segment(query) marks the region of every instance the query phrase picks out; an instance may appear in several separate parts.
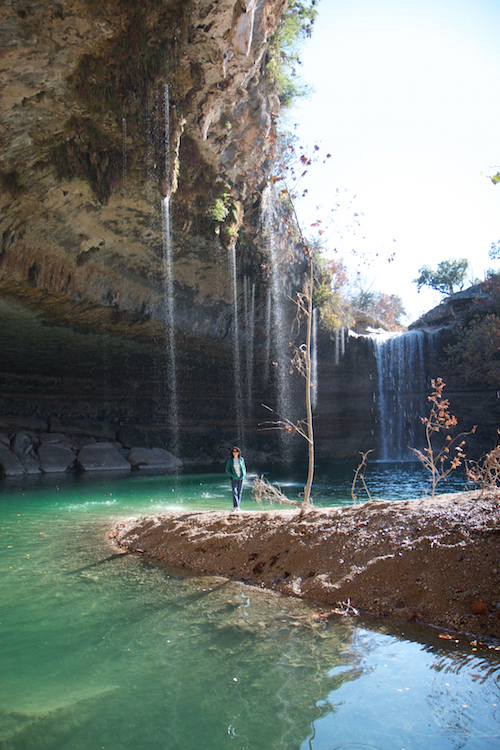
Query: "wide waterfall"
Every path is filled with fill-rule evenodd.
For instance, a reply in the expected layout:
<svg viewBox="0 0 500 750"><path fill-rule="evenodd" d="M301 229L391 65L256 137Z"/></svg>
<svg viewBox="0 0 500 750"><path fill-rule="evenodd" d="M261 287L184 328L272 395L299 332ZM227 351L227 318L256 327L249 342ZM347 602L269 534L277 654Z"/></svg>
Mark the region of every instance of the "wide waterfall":
<svg viewBox="0 0 500 750"><path fill-rule="evenodd" d="M370 337L373 343L377 367L378 385L377 401L380 427L380 449L379 456L381 460L396 460L413 458L411 447L421 447L423 438L423 429L421 419L428 411L427 396L429 392L429 380L433 375L429 370L432 359L433 339L432 335L422 331L409 331L403 334L397 333L374 334Z"/></svg>

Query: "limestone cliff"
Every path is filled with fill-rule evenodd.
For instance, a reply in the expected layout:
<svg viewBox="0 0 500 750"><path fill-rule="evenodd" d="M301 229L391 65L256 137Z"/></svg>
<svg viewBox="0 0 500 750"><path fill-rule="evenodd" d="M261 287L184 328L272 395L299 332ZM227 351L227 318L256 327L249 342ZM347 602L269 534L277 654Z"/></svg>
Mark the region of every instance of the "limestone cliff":
<svg viewBox="0 0 500 750"><path fill-rule="evenodd" d="M285 297L301 277L301 252L286 234L287 216L274 214L275 251L269 249L269 232L261 231L262 200L272 163L274 122L279 110L279 100L266 81L265 69L267 44L280 18L285 0L43 0L10 0L0 10L1 59L0 98L0 225L1 411L45 416L55 414L168 420L169 336L165 223L167 217L172 268L170 293L174 300L175 349L180 408L185 425L228 424L234 416L225 403L235 384L235 335L240 360L253 370L240 397L252 402L273 394L276 382L264 357L272 351L266 337L272 324L269 309L274 265L282 268L280 293ZM239 316L240 333L235 334L235 318Z"/></svg>

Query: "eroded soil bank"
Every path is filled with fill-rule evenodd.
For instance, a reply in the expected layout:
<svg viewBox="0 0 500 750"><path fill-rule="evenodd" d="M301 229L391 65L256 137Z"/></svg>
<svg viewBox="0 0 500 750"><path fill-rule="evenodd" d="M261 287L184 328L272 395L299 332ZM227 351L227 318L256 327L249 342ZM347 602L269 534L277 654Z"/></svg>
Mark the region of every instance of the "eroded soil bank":
<svg viewBox="0 0 500 750"><path fill-rule="evenodd" d="M224 576L322 603L323 616L333 615L348 603L363 612L421 622L498 641L500 637L500 494L481 495L476 491L401 502L374 501L348 508L314 509L302 515L295 510L175 512L147 516L118 523L109 534L120 547L169 564L197 572Z"/></svg>

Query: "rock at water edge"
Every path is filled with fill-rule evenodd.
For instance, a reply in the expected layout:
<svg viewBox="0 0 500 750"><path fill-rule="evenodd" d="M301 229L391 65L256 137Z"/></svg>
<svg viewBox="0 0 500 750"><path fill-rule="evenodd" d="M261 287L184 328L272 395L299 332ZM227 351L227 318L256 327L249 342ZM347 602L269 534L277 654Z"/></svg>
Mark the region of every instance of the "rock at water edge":
<svg viewBox="0 0 500 750"><path fill-rule="evenodd" d="M86 445L79 451L77 459L77 464L80 469L84 471L103 470L131 470L131 464L124 458L113 444L108 442L102 442Z"/></svg>
<svg viewBox="0 0 500 750"><path fill-rule="evenodd" d="M0 473L6 476L15 476L25 474L25 470L23 465L17 455L12 452L2 444L0 444Z"/></svg>
<svg viewBox="0 0 500 750"><path fill-rule="evenodd" d="M183 462L167 450L159 448L148 449L144 448L134 447L129 451L128 460L133 467L138 468L172 469L181 467Z"/></svg>
<svg viewBox="0 0 500 750"><path fill-rule="evenodd" d="M75 453L68 449L58 445L48 444L42 444L38 449L38 458L42 473L51 473L64 472L74 464L76 457Z"/></svg>

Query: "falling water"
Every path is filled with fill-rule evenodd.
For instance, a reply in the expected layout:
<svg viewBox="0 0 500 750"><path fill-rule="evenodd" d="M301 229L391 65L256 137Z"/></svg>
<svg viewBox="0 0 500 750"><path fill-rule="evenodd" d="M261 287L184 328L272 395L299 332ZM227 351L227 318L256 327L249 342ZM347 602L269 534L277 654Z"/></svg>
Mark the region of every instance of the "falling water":
<svg viewBox="0 0 500 750"><path fill-rule="evenodd" d="M378 381L378 405L381 433L381 444L380 459L385 460L412 458L411 447L418 447L421 440L421 418L426 412L427 377L425 363L425 334L421 331L410 331L403 334L374 334L372 338L377 365Z"/></svg>
<svg viewBox="0 0 500 750"><path fill-rule="evenodd" d="M264 356L264 366L269 369L271 358L271 321L272 299L272 290L270 285L267 289L265 317L265 333Z"/></svg>
<svg viewBox="0 0 500 750"><path fill-rule="evenodd" d="M341 356L345 355L345 330L346 330L343 326L335 329L335 364L339 366Z"/></svg>
<svg viewBox="0 0 500 750"><path fill-rule="evenodd" d="M253 375L254 363L255 320L255 281L250 286L250 279L245 275L244 282L244 302L245 320L246 342L245 352L246 386L246 407L247 419L251 424L252 420Z"/></svg>
<svg viewBox="0 0 500 750"><path fill-rule="evenodd" d="M261 220L267 243L271 271L270 298L271 304L270 311L269 342L270 352L269 365L276 384L276 411L279 415L290 418L290 401L288 373L290 368L290 361L288 356L290 336L285 319L285 303L286 299L283 287L283 281L278 262L277 241L278 231L278 218L276 214L276 200L271 186L267 186L262 195L262 211Z"/></svg>
<svg viewBox="0 0 500 750"><path fill-rule="evenodd" d="M122 246L125 251L127 239L127 221L128 199L128 165L127 142L127 122L125 116L122 119L122 209L121 213L122 223ZM124 364L126 372L130 373L129 349L126 345L124 348ZM127 396L130 400L131 390L127 388ZM126 404L132 409L132 405L130 401Z"/></svg>
<svg viewBox="0 0 500 750"><path fill-rule="evenodd" d="M164 118L165 124L164 137L165 171L167 195L162 199L162 251L166 333L167 367L168 417L172 442L170 449L176 455L179 450L179 415L177 385L177 375L175 329L174 288L174 265L170 215L170 192L171 176L170 153L170 122L169 85L166 83L164 91Z"/></svg>
<svg viewBox="0 0 500 750"><path fill-rule="evenodd" d="M126 216L127 194L127 172L128 168L127 161L127 124L126 119L124 116L122 119L122 233L123 241L125 244L126 228Z"/></svg>
<svg viewBox="0 0 500 750"><path fill-rule="evenodd" d="M239 331L238 308L237 275L236 252L234 243L230 248L229 257L230 277L231 275L233 298L233 362L234 384L237 436L239 445L244 445L243 422L243 397L242 393L241 364L240 338Z"/></svg>
<svg viewBox="0 0 500 750"><path fill-rule="evenodd" d="M317 404L318 396L318 367L317 344L317 313L316 308L313 308L312 326L311 357L311 383L312 387L311 392L311 400L312 408L315 409Z"/></svg>

